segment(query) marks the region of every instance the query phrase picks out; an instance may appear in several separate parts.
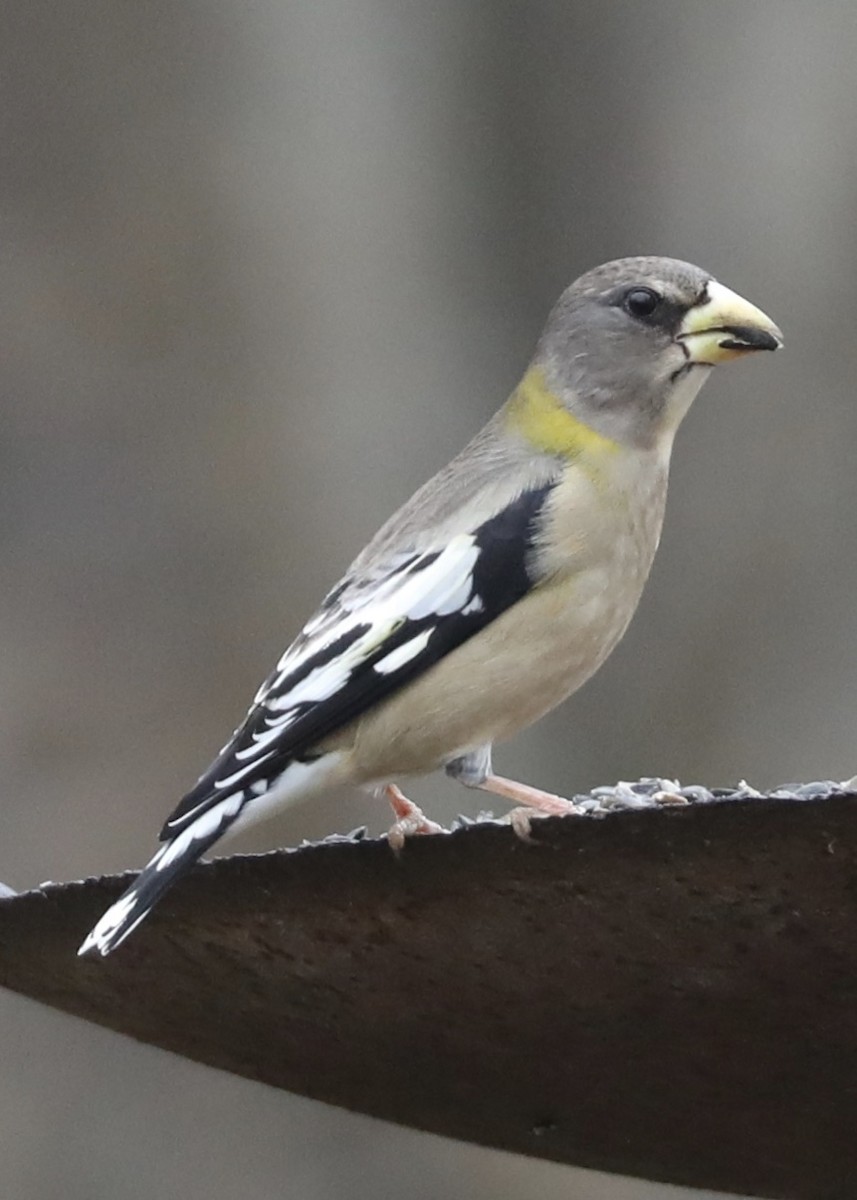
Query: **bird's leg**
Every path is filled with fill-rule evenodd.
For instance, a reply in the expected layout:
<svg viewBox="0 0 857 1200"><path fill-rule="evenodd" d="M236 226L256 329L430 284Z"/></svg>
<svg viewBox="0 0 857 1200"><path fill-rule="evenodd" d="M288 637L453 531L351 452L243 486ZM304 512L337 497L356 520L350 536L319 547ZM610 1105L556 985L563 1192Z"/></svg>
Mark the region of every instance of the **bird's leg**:
<svg viewBox="0 0 857 1200"><path fill-rule="evenodd" d="M509 813L509 820L514 830L522 840L531 840L531 819L536 816L555 815L580 815L581 809L568 799L492 773L491 750L489 745L445 765L447 773L464 784L517 802L518 806Z"/></svg>
<svg viewBox="0 0 857 1200"><path fill-rule="evenodd" d="M491 773L477 786L482 790L498 795L540 812L552 815L561 815L579 811L576 805L564 798L516 781Z"/></svg>
<svg viewBox="0 0 857 1200"><path fill-rule="evenodd" d="M580 815L582 810L566 798L490 773L480 785L480 789L518 802L518 806L508 814L509 821L514 831L521 840L532 841L531 830L532 819L552 815Z"/></svg>
<svg viewBox="0 0 857 1200"><path fill-rule="evenodd" d="M417 834L436 833L444 832L442 826L428 819L419 807L407 798L395 784L387 784L381 790L388 800L393 810L396 820L389 830L387 836L388 843L396 854L400 853L407 837Z"/></svg>

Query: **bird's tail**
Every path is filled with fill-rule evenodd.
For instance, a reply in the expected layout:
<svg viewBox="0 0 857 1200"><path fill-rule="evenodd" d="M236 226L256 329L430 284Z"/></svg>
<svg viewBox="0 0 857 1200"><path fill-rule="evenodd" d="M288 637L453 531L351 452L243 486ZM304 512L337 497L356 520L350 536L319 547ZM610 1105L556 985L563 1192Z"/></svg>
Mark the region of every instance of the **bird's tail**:
<svg viewBox="0 0 857 1200"><path fill-rule="evenodd" d="M79 950L80 955L95 953L105 956L117 948L144 919L163 894L230 828L236 830L269 815L278 808L304 799L341 781L342 755L334 753L293 760L259 790L258 782L227 792L217 782L199 799L195 791L188 794L196 802L188 808L187 797L166 823L161 835L162 844L150 861L124 893L106 912L85 939Z"/></svg>
<svg viewBox="0 0 857 1200"><path fill-rule="evenodd" d="M159 899L223 833L231 820L212 822L209 810L163 843L147 865L122 895L104 914L85 939L78 951L79 956L94 953L106 956L118 947L145 918Z"/></svg>

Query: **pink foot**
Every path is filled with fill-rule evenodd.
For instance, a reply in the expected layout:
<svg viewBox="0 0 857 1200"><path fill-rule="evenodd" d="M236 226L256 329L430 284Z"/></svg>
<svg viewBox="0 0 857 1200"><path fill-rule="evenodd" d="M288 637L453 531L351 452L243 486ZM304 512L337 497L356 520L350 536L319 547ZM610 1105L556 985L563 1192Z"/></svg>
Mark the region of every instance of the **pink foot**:
<svg viewBox="0 0 857 1200"><path fill-rule="evenodd" d="M387 840L395 854L400 854L404 846L406 838L418 834L443 833L443 827L427 818L419 807L407 798L395 784L389 784L382 789L392 807L396 820L387 833Z"/></svg>

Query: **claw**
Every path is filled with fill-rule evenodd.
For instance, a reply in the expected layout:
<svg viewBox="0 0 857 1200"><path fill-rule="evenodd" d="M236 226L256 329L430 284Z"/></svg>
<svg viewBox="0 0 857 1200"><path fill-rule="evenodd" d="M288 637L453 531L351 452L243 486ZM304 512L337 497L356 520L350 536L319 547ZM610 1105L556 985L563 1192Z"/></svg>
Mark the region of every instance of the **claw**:
<svg viewBox="0 0 857 1200"><path fill-rule="evenodd" d="M507 814L507 818L514 832L521 841L530 845L539 845L539 839L533 835L532 822L536 820L542 820L552 815L582 815L583 810L569 801L564 801L565 807L558 807L552 812L527 806L520 806L513 809Z"/></svg>
<svg viewBox="0 0 857 1200"><path fill-rule="evenodd" d="M395 784L385 785L383 791L389 801L397 819L387 832L387 840L395 855L400 855L405 843L406 838L420 834L444 833L443 827L427 818L420 808L406 797Z"/></svg>

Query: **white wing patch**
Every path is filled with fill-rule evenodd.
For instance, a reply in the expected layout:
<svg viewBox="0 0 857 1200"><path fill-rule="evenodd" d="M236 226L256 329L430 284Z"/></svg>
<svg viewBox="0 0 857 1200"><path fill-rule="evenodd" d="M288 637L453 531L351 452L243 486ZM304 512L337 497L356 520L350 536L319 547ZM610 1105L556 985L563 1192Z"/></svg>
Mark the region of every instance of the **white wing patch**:
<svg viewBox="0 0 857 1200"><path fill-rule="evenodd" d="M387 674L399 669L421 652L427 644L434 630L430 628L423 631L376 662L373 668L378 674Z"/></svg>
<svg viewBox="0 0 857 1200"><path fill-rule="evenodd" d="M317 615L280 659L275 673L258 692L255 703L267 709L266 729L253 733L253 743L236 752L235 759L257 762L256 755L275 742L301 712L304 705L328 700L346 686L354 670L368 660L405 621L446 616L459 610L470 601L479 549L472 535L464 534L453 537L440 553L402 556L399 564L369 585L344 589L329 608ZM389 654L374 667L381 674L387 674L404 665L424 649L434 629L429 628ZM320 658L339 641L347 643L341 652L301 675L302 670L315 658ZM295 683L289 687L290 679L297 676Z"/></svg>
<svg viewBox="0 0 857 1200"><path fill-rule="evenodd" d="M459 535L450 542L434 562L422 572L411 577L409 584L396 597L406 608L403 616L416 620L432 615L443 616L455 611L468 601L472 588L472 575L479 553L478 547L471 535Z"/></svg>

